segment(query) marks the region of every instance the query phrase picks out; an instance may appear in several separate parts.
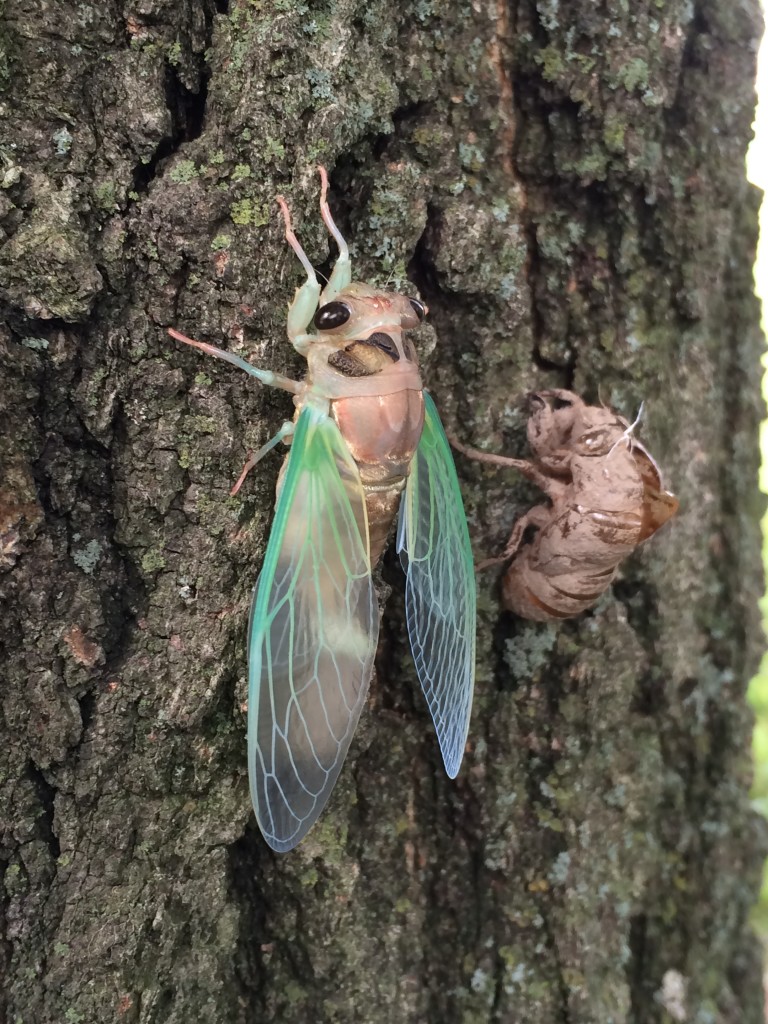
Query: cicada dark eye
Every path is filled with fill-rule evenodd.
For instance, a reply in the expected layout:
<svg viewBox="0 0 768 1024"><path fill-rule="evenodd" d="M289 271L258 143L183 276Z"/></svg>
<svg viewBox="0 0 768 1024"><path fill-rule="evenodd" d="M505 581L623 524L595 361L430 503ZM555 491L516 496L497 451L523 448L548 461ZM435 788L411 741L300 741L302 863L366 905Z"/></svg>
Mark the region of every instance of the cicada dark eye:
<svg viewBox="0 0 768 1024"><path fill-rule="evenodd" d="M411 298L409 301L419 321L423 321L426 315L427 310L423 303L416 299Z"/></svg>
<svg viewBox="0 0 768 1024"><path fill-rule="evenodd" d="M319 309L315 316L315 325L318 330L330 330L341 326L349 320L352 312L350 308L346 303L339 301L333 301L326 304Z"/></svg>

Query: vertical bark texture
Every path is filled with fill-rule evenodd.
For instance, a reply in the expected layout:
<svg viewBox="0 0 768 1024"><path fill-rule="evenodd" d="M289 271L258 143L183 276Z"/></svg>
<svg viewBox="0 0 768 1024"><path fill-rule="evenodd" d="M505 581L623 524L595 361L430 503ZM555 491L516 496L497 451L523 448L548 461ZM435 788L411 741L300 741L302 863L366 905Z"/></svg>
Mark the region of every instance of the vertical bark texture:
<svg viewBox="0 0 768 1024"><path fill-rule="evenodd" d="M757 885L764 839L748 803L750 719L743 696L756 656L760 500L756 490L760 336L751 280L757 200L743 178L752 111L758 0L477 0L230 0L4 0L0 292L7 317L2 332L0 500L3 671L0 758L0 1019L17 1024L190 1024L423 1024L757 1024L761 1021L760 956L745 922ZM426 377L447 424L474 445L524 454L522 393L536 385L567 386L633 416L645 399L644 437L682 501L680 518L635 559L591 615L551 628L500 615L493 575L480 578L479 667L470 749L458 781L447 780L405 643L400 575L391 556L382 568L382 594L391 586L370 703L330 806L306 842L290 856L272 856L253 827L244 772L245 621L270 522L278 458L263 464L235 499L226 495L245 458L290 412L290 402L165 337L168 324L240 350L262 366L296 374L301 363L284 339L284 314L301 270L282 240L273 195L290 197L306 249L319 265L331 251L317 213L317 160L332 170L333 200L362 280L411 280L432 308L419 339ZM510 474L458 462L477 555L493 554L534 494Z"/></svg>

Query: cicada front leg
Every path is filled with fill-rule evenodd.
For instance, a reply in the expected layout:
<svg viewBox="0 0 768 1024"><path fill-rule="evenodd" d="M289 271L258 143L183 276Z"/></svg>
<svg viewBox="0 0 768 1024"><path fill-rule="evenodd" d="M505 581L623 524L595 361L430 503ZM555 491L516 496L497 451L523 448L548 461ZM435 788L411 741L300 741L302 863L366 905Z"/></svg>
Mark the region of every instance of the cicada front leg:
<svg viewBox="0 0 768 1024"><path fill-rule="evenodd" d="M319 169L321 181L321 197L320 206L322 219L332 237L336 241L339 251L339 255L335 263L329 279L320 297L320 305L323 306L335 300L339 293L350 285L352 278L351 265L348 246L333 220L327 200L328 184L328 177L325 168L320 164Z"/></svg>
<svg viewBox="0 0 768 1024"><path fill-rule="evenodd" d="M285 238L298 257L307 274L307 279L302 286L298 288L288 310L287 319L287 332L289 339L298 352L305 356L309 345L316 339L315 335L306 331L317 309L321 288L313 267L293 231L290 211L283 196L278 194L276 200L281 210L285 225Z"/></svg>
<svg viewBox="0 0 768 1024"><path fill-rule="evenodd" d="M321 216L329 232L338 245L339 253L326 287L322 291L314 269L293 231L290 211L283 196L276 197L284 219L286 240L298 257L307 274L307 279L297 291L289 308L287 318L287 331L289 339L299 353L305 355L310 345L318 339L318 335L307 330L319 306L324 307L335 300L339 293L351 284L351 266L348 246L334 222L327 202L328 180L326 168L319 166L321 181Z"/></svg>

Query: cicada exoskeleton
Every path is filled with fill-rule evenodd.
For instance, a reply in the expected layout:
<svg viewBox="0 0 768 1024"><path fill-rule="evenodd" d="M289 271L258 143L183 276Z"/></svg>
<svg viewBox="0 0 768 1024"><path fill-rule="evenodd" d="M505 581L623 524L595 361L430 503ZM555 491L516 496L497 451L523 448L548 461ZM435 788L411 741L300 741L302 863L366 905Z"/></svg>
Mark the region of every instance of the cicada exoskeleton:
<svg viewBox="0 0 768 1024"><path fill-rule="evenodd" d="M504 607L528 619L546 621L572 617L589 608L614 580L621 562L678 511L678 500L663 488L659 468L644 446L634 436L634 427L606 406L589 406L573 392L556 389L532 393L527 432L534 459L530 461L495 455L452 442L459 451L476 460L517 469L545 492L550 504L535 506L517 520L502 555L483 564L508 563L501 583Z"/></svg>

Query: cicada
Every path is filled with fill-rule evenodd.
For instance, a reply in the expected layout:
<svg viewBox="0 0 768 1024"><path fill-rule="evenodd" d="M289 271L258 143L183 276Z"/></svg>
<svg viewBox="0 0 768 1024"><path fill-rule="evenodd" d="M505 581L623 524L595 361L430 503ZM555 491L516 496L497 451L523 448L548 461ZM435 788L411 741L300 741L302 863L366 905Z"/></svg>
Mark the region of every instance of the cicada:
<svg viewBox="0 0 768 1024"><path fill-rule="evenodd" d="M503 606L523 617L541 622L569 618L589 608L613 581L623 560L676 514L679 502L663 487L659 468L647 449L633 435L640 416L631 424L607 407L587 405L577 394L559 388L530 394L531 412L526 433L535 458L532 462L488 453L452 441L457 450L478 461L515 468L544 491L550 504L535 506L517 520L502 555L484 563L480 568L499 563L509 563L502 581Z"/></svg>
<svg viewBox="0 0 768 1024"><path fill-rule="evenodd" d="M250 790L257 821L267 843L276 851L289 851L306 835L326 804L350 745L372 677L379 627L379 608L372 572L381 557L398 508L397 546L406 575L405 610L412 653L449 777L457 776L467 739L474 680L476 594L469 536L452 455L432 399L423 389L415 348L405 332L421 323L427 311L420 300L352 281L348 247L335 224L327 202L328 178L321 167L321 216L340 252L324 289L294 233L287 203L278 195L287 240L307 274L288 309L287 334L294 347L307 361L307 376L300 382L253 366L236 355L169 330L174 338L239 367L264 384L291 392L296 413L247 463L233 493L253 466L281 440L290 446L278 478L275 514L260 575L254 591L248 634L248 758Z"/></svg>

